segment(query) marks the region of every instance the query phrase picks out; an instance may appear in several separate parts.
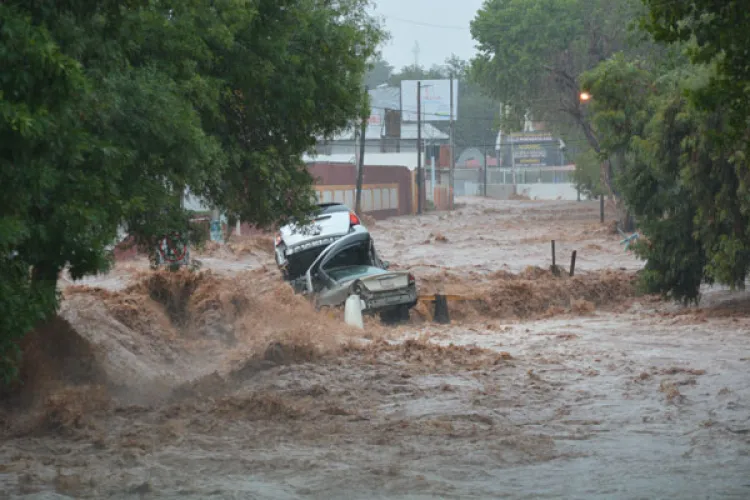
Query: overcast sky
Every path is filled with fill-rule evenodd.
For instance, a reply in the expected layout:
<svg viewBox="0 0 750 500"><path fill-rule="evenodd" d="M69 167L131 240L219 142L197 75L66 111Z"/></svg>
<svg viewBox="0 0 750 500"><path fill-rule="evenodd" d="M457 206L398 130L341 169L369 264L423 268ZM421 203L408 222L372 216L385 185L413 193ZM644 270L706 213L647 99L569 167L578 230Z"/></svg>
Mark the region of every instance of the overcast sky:
<svg viewBox="0 0 750 500"><path fill-rule="evenodd" d="M415 40L419 43L419 64L428 68L435 64L442 64L453 53L464 59L470 59L475 53L474 44L469 29L469 24L483 4L483 0L374 0L376 4L374 12L377 16L382 17L386 28L391 33L391 40L382 49L384 58L398 70L404 66L413 64L415 59L414 50Z"/></svg>

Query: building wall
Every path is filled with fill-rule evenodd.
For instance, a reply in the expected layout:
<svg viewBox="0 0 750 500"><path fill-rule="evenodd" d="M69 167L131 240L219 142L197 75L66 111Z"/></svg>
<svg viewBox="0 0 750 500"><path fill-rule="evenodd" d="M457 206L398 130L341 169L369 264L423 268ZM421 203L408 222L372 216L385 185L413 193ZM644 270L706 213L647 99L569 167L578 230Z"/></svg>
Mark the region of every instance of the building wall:
<svg viewBox="0 0 750 500"><path fill-rule="evenodd" d="M412 174L406 167L394 166L374 166L366 165L363 174L362 205L362 212L369 214L376 218L384 218L389 216L404 215L411 213L412 198ZM323 202L339 202L344 203L352 209L355 205L356 171L355 165L315 162L308 164L308 168L315 180L315 189L318 194L319 200Z"/></svg>
<svg viewBox="0 0 750 500"><path fill-rule="evenodd" d="M416 153L417 149L417 143L416 139L399 139L371 140L367 139L365 146L365 154L386 153ZM358 156L360 151L353 140L336 140L338 141L325 143L321 142L316 147L317 153L321 155L332 155L345 154L353 156ZM428 145L432 143L426 136L423 140L423 144ZM444 145L444 141L438 141L437 144ZM448 165L448 159L444 164Z"/></svg>
<svg viewBox="0 0 750 500"><path fill-rule="evenodd" d="M396 152L411 152L416 153L416 141L401 140L400 146L391 140L384 145L379 141L372 141L368 140L365 145L365 155L370 154ZM342 154L348 154L355 156L359 156L359 149L355 147L354 141L335 141L337 142L318 146L317 151L321 154L333 155Z"/></svg>

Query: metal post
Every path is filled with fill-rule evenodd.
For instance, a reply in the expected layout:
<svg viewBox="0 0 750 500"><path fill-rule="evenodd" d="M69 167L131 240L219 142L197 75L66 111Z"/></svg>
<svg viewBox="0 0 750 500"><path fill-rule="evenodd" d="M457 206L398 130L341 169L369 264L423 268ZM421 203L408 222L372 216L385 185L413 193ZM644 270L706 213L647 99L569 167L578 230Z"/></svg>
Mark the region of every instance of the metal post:
<svg viewBox="0 0 750 500"><path fill-rule="evenodd" d="M365 148L366 142L366 131L368 116L368 114L363 107L360 130L360 141L359 158L356 184L355 207L355 213L361 214L361 196L363 180ZM367 85L365 88L365 99L367 99L367 95L369 91Z"/></svg>
<svg viewBox="0 0 750 500"><path fill-rule="evenodd" d="M604 209L604 198L603 194L600 194L599 198L600 202L600 223L604 223L605 216Z"/></svg>
<svg viewBox="0 0 750 500"><path fill-rule="evenodd" d="M485 162L484 176L483 189L483 193L484 197L487 197L487 187L488 177L488 173L486 165L486 159ZM486 150L486 145L485 148ZM498 156L499 158L499 153Z"/></svg>
<svg viewBox="0 0 750 500"><path fill-rule="evenodd" d="M454 82L453 75L450 79L450 159L450 164L449 185L450 193L449 197L450 201L450 210L454 208L455 165L454 142Z"/></svg>
<svg viewBox="0 0 750 500"><path fill-rule="evenodd" d="M512 132L509 136L510 143L511 161L512 178L512 182L514 186L514 191L517 184L516 168L514 153L514 145Z"/></svg>
<svg viewBox="0 0 750 500"><path fill-rule="evenodd" d="M435 204L435 197L434 192L435 194L436 180L436 159L434 154L435 144L431 142L431 148L432 152L431 159L431 180L432 196L433 204Z"/></svg>
<svg viewBox="0 0 750 500"><path fill-rule="evenodd" d="M488 169L487 160L487 145L485 144L483 148L484 164L484 195L486 198L487 187L486 189L487 179L487 167Z"/></svg>
<svg viewBox="0 0 750 500"><path fill-rule="evenodd" d="M570 267L569 276L574 276L575 272L575 268L577 252L575 249L572 253L571 258L571 262Z"/></svg>
<svg viewBox="0 0 750 500"><path fill-rule="evenodd" d="M552 263L551 270L553 274L553 275L558 276L560 275L560 270L556 264L556 262L555 239L551 241L552 257Z"/></svg>
<svg viewBox="0 0 750 500"><path fill-rule="evenodd" d="M421 128L422 124L421 115L421 81L417 81L417 152L418 156L417 171L417 180L418 214L423 214L423 187L424 181L422 165L422 149Z"/></svg>

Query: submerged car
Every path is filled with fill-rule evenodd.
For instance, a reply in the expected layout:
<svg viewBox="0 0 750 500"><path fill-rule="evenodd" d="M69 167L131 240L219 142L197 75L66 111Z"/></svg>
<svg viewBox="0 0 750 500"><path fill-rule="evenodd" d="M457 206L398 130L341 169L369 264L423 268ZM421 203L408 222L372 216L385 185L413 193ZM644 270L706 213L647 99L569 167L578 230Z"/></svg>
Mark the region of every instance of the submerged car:
<svg viewBox="0 0 750 500"><path fill-rule="evenodd" d="M285 279L293 284L298 291L304 290L304 279L305 273L320 255L323 250L336 241L357 229L367 232L366 228L362 225L359 217L345 205L338 203L320 203L311 224L302 226L293 223L282 226L275 239L274 246L276 263L282 269Z"/></svg>
<svg viewBox="0 0 750 500"><path fill-rule="evenodd" d="M352 233L341 238L323 250L305 274L305 291L311 298L318 309L343 305L350 295L358 295L361 301L363 313L378 314L386 321L407 319L411 308L417 303L417 291L415 277L409 271L389 271L387 262L382 261L376 251L371 237L365 228L355 228Z"/></svg>

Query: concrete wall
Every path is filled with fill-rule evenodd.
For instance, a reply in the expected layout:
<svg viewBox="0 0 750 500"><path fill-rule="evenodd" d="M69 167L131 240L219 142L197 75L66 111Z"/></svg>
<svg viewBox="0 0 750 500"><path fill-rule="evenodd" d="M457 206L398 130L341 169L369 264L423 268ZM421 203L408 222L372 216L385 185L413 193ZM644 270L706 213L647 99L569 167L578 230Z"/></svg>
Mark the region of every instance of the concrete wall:
<svg viewBox="0 0 750 500"><path fill-rule="evenodd" d="M574 201L578 199L578 194L575 185L564 183L536 183L532 184L519 184L515 186L517 195L526 196L531 199L546 200L567 200ZM511 184L488 184L487 189L487 196L492 198L504 200L510 199L514 192L514 186Z"/></svg>
<svg viewBox="0 0 750 500"><path fill-rule="evenodd" d="M514 186L510 184L487 184L487 195L488 197L502 200L506 200L510 199L514 192Z"/></svg>
<svg viewBox="0 0 750 500"><path fill-rule="evenodd" d="M531 199L548 200L563 200L574 201L578 199L578 193L574 184L562 183L536 183L532 184L517 184L517 194L527 196Z"/></svg>

